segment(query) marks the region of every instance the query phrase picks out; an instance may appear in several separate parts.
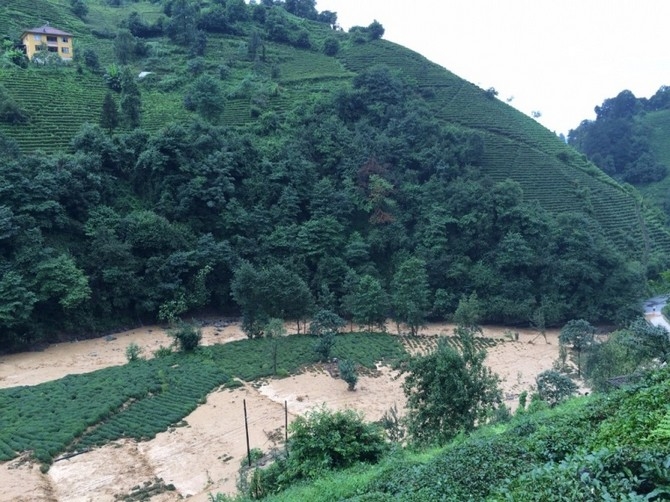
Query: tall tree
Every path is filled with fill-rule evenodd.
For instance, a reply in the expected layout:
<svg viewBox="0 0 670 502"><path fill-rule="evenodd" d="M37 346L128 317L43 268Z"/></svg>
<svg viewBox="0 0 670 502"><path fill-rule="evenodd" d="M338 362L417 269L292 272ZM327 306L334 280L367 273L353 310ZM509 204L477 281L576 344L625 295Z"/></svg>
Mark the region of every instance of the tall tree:
<svg viewBox="0 0 670 502"><path fill-rule="evenodd" d="M581 353L590 346L594 340L595 329L587 320L581 319L568 321L561 330L559 336L559 343L566 345L570 345L577 353L577 358L578 376L581 377Z"/></svg>
<svg viewBox="0 0 670 502"><path fill-rule="evenodd" d="M123 29L118 31L114 41L114 53L118 63L122 65L125 65L129 63L133 57L135 48L135 38L130 31L126 29Z"/></svg>
<svg viewBox="0 0 670 502"><path fill-rule="evenodd" d="M128 127L135 128L140 125L141 109L141 94L133 73L130 68L125 68L122 74L121 83L121 110Z"/></svg>
<svg viewBox="0 0 670 502"><path fill-rule="evenodd" d="M212 123L216 123L224 109L224 103L223 94L219 82L210 75L205 74L198 77L189 88L184 98L184 104L187 109L196 111L204 118Z"/></svg>
<svg viewBox="0 0 670 502"><path fill-rule="evenodd" d="M189 0L175 0L171 5L171 17L166 27L166 32L169 38L175 43L182 45L188 45L192 43L196 36L196 28L198 21L199 9L196 3Z"/></svg>
<svg viewBox="0 0 670 502"><path fill-rule="evenodd" d="M283 319L273 318L268 321L265 327L264 332L265 337L270 339L272 366L273 364L273 374L277 375L278 365L278 359L280 340L283 337L287 335Z"/></svg>
<svg viewBox="0 0 670 502"><path fill-rule="evenodd" d="M115 128L119 125L119 118L117 106L111 92L108 91L105 96L102 106L99 124L101 128L106 129L111 134Z"/></svg>
<svg viewBox="0 0 670 502"><path fill-rule="evenodd" d="M395 322L407 324L412 335L416 335L419 329L424 323L430 305L428 277L426 271L426 265L424 261L416 257L412 257L402 263L393 277L392 286L392 302Z"/></svg>
<svg viewBox="0 0 670 502"><path fill-rule="evenodd" d="M242 313L242 329L249 338L254 338L262 336L265 327L270 318L263 306L263 300L262 293L258 286L261 280L259 271L248 262L244 261L235 271L231 285L231 295L239 307Z"/></svg>
<svg viewBox="0 0 670 502"><path fill-rule="evenodd" d="M482 331L479 327L480 322L483 316L483 310L482 303L478 297L477 293L473 292L469 297L463 296L460 300L454 316L454 322L460 326L471 328L475 331Z"/></svg>
<svg viewBox="0 0 670 502"><path fill-rule="evenodd" d="M357 282L346 296L346 302L351 313L354 322L358 324L366 326L370 333L376 327L384 331L389 304L388 296L381 283L378 279L369 275L363 275Z"/></svg>

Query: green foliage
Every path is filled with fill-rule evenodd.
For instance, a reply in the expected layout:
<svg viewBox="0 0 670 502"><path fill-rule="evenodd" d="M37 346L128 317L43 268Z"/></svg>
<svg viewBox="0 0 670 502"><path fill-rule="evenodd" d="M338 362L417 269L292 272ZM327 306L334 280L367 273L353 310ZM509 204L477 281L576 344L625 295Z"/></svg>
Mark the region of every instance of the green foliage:
<svg viewBox="0 0 670 502"><path fill-rule="evenodd" d="M394 319L399 323L403 323L409 327L411 335L416 335L423 324L430 306L428 276L426 270L426 264L423 260L416 258L410 258L401 264L394 276L391 286L392 290L392 300L394 312Z"/></svg>
<svg viewBox="0 0 670 502"><path fill-rule="evenodd" d="M332 331L327 331L320 335L318 339L314 344L314 351L317 356L319 361L324 362L329 361L332 350L336 343L336 333Z"/></svg>
<svg viewBox="0 0 670 502"><path fill-rule="evenodd" d="M96 72L100 69L100 65L98 53L94 49L90 48L84 48L83 51L83 60L86 67L95 72Z"/></svg>
<svg viewBox="0 0 670 502"><path fill-rule="evenodd" d="M657 360L662 363L670 361L670 335L666 329L662 326L657 326L653 325L643 318L639 318L630 323L628 330L632 335L632 343L636 348L640 356L648 360Z"/></svg>
<svg viewBox="0 0 670 502"><path fill-rule="evenodd" d="M587 321L582 319L568 321L562 328L559 335L559 342L564 345L570 345L577 353L577 358L578 376L581 376L581 356L582 352L590 347L594 341L595 328Z"/></svg>
<svg viewBox="0 0 670 502"><path fill-rule="evenodd" d="M536 384L538 395L551 406L555 406L564 400L574 395L577 391L578 387L570 378L556 371L550 370L546 370L536 376Z"/></svg>
<svg viewBox="0 0 670 502"><path fill-rule="evenodd" d="M172 329L168 333L170 337L172 337L182 352L192 352L197 348L202 338L202 331L193 324L182 323L182 324Z"/></svg>
<svg viewBox="0 0 670 502"><path fill-rule="evenodd" d="M558 500L582 500L589 501L616 500L626 493L626 500L662 500L670 494L670 486L667 482L670 478L670 456L667 451L651 451L628 447L599 450L589 455L576 455L565 460L560 463L537 467L531 471L520 476L496 495L495 500L527 500L531 501Z"/></svg>
<svg viewBox="0 0 670 502"><path fill-rule="evenodd" d="M561 330L559 337L559 340L562 344L569 345L575 350L580 351L588 347L593 341L595 330L588 321L581 319L576 320L572 320L565 324Z"/></svg>
<svg viewBox="0 0 670 502"><path fill-rule="evenodd" d="M152 353L155 358L159 358L168 356L172 353L172 349L169 347L165 347L161 345L161 346Z"/></svg>
<svg viewBox="0 0 670 502"><path fill-rule="evenodd" d="M667 413L667 403L670 398L670 370L663 368L649 374L640 382L624 390L613 399L613 405L618 405L617 413L609 417L605 417L598 432L595 443L600 446L610 448L627 445L633 446L654 443L653 433L662 422Z"/></svg>
<svg viewBox="0 0 670 502"><path fill-rule="evenodd" d="M475 329L481 331L478 327L482 319L482 305L475 291L468 297L463 296L459 301L458 306L454 314L454 321L457 325Z"/></svg>
<svg viewBox="0 0 670 502"><path fill-rule="evenodd" d="M287 335L283 319L272 318L268 321L263 330L265 337L271 339L271 355L273 370L274 375L278 375L278 359L280 342L279 338Z"/></svg>
<svg viewBox="0 0 670 502"><path fill-rule="evenodd" d="M370 40L375 40L379 39L383 37L385 31L382 25L375 19L367 28L368 35Z"/></svg>
<svg viewBox="0 0 670 502"><path fill-rule="evenodd" d="M112 90L119 92L121 91L122 76L122 72L118 65L114 64L110 64L107 68L105 73L103 77L108 87Z"/></svg>
<svg viewBox="0 0 670 502"><path fill-rule="evenodd" d="M525 323L541 305L547 308L546 325L558 324L573 317L627 324L645 288L646 274L664 270L670 235L660 220L629 191L607 177L533 121L415 53L383 40L369 40L369 27L359 30L363 43L333 27L336 13L318 13L314 23L294 17L279 6L239 2L166 2L163 17L150 2L87 3L91 11L85 25L70 12L70 2L42 6L51 23L76 34L76 58L97 54L86 68L107 67L107 82L121 95L121 122L116 128L81 125L99 123L107 87L94 71L77 72L77 65L19 67L3 58L2 83L9 97L31 120L23 125L0 124L0 133L11 141L0 155L0 199L10 212L11 235L0 240L0 271L10 270L22 277L16 298L26 297L26 317L18 311L6 317L14 324L0 326L3 347L13 341L42 342L63 333L92 332L154 320L171 309L179 315L197 309L243 313L248 330L259 335L270 316L304 323L316 301L350 320L355 316L371 330L394 313L392 282L402 263L412 256L424 261L433 318L446 318L457 309L458 299L477 290L483 322ZM63 308L54 288L52 298L41 297L37 264L66 253L87 280L91 294L74 308ZM200 109L207 114L224 101L217 128L183 107L194 82L186 73L197 54L200 77L225 64L226 79L217 79L222 99ZM276 287L259 287L259 308L230 294L236 269L245 261L266 280L274 271ZM150 77L122 83L122 68L111 66L123 39L134 77L140 69L152 69ZM19 15L24 5L11 0L0 7L9 34L26 28ZM326 40L337 40L340 48L333 57L322 53ZM39 80L42 92L24 92ZM376 308L362 313L359 299ZM109 26L125 30L117 40ZM372 287L357 291L357 282Z"/></svg>
<svg viewBox="0 0 670 502"><path fill-rule="evenodd" d="M654 148L652 148L651 135L641 118L648 112L662 109L664 91L662 87L653 100L637 99L630 91L624 90L615 97L606 99L601 106L595 106L597 117L595 121L584 120L575 130L571 130L568 139L569 143L582 152L593 162L605 172L616 179L635 184L643 184L662 180L667 174L668 166L659 159Z"/></svg>
<svg viewBox="0 0 670 502"><path fill-rule="evenodd" d="M584 368L583 367L585 377L593 389L600 392L608 392L615 388L611 382L617 377L631 377L645 367L653 364L653 360L657 355L656 351L647 351L648 345L654 339L643 334L648 330L646 320L639 322L633 323L629 329L621 329L610 334L606 340L591 345L585 355Z"/></svg>
<svg viewBox="0 0 670 502"><path fill-rule="evenodd" d="M426 444L434 443L444 444L462 431L471 432L477 424L483 424L502 400L502 394L498 386L499 378L484 365L486 351L474 349L474 332L468 328L458 327L455 332L461 344L460 350L456 350L442 338L438 339L437 347L432 353L411 357L402 370L407 374L403 387L407 399L408 417L408 433L414 442Z"/></svg>
<svg viewBox="0 0 670 502"><path fill-rule="evenodd" d="M0 323L10 329L20 326L28 322L33 311L33 307L37 300L37 295L28 289L25 279L20 275L13 271L9 271L4 274L0 280Z"/></svg>
<svg viewBox="0 0 670 502"><path fill-rule="evenodd" d="M142 350L140 346L136 343L132 341L126 348L125 354L128 362L133 362L142 359Z"/></svg>
<svg viewBox="0 0 670 502"><path fill-rule="evenodd" d="M131 128L139 127L141 114L141 94L133 73L131 69L127 67L122 71L121 78L121 95L120 108L124 119L127 126Z"/></svg>
<svg viewBox="0 0 670 502"><path fill-rule="evenodd" d="M321 336L330 333L337 333L346 323L341 317L331 310L325 309L321 309L314 314L310 322L309 329L310 336Z"/></svg>
<svg viewBox="0 0 670 502"><path fill-rule="evenodd" d="M323 48L323 53L329 56L334 56L338 53L340 49L340 45L338 39L334 37L329 37L324 41Z"/></svg>
<svg viewBox="0 0 670 502"><path fill-rule="evenodd" d="M119 124L119 119L117 106L111 93L109 91L105 96L102 107L99 124L101 128L107 129L110 134Z"/></svg>
<svg viewBox="0 0 670 502"><path fill-rule="evenodd" d="M222 92L219 83L214 77L205 74L200 76L196 79L188 90L184 98L184 105L187 109L198 112L204 118L212 122L217 122L217 121L224 109L224 104Z"/></svg>
<svg viewBox="0 0 670 502"><path fill-rule="evenodd" d="M313 304L313 300L307 284L298 276L279 264L267 268L257 269L245 261L236 269L231 286L231 295L243 312L243 328L246 334L251 338L262 336L264 326L271 317L299 321L306 317L311 310Z"/></svg>
<svg viewBox="0 0 670 502"><path fill-rule="evenodd" d="M8 94L4 88L0 85L0 122L4 122L10 124L24 124L29 122L29 117L26 113Z"/></svg>
<svg viewBox="0 0 670 502"><path fill-rule="evenodd" d="M338 367L341 379L345 381L348 385L348 391L354 391L358 380L358 376L355 364L349 360L345 359L338 362Z"/></svg>
<svg viewBox="0 0 670 502"><path fill-rule="evenodd" d="M27 68L29 63L27 56L21 51L17 50L9 50L5 52L4 56L15 65L21 68Z"/></svg>
<svg viewBox="0 0 670 502"><path fill-rule="evenodd" d="M90 297L91 293L87 278L81 269L78 268L73 258L65 254L61 254L38 265L37 270L37 281L41 284L38 297L42 300L51 299L57 299L59 305L65 309L71 309L79 305Z"/></svg>
<svg viewBox="0 0 670 502"><path fill-rule="evenodd" d="M135 45L136 43L135 38L129 30L119 30L116 36L114 44L114 51L117 62L122 65L127 65L134 57Z"/></svg>
<svg viewBox="0 0 670 502"><path fill-rule="evenodd" d="M198 16L198 7L187 0L176 0L170 3L170 19L165 28L166 35L175 43L181 45L189 45L195 40L196 34L196 28Z"/></svg>
<svg viewBox="0 0 670 502"><path fill-rule="evenodd" d="M385 431L388 439L392 442L398 443L405 437L406 431L401 417L398 412L397 406L394 402L393 406L386 411L380 420L380 424Z"/></svg>
<svg viewBox="0 0 670 502"><path fill-rule="evenodd" d="M361 325L367 326L368 331L372 332L375 328L384 329L389 303L388 296L379 280L369 275L363 275L356 283L345 299L346 304L348 305L347 309L351 312L353 321Z"/></svg>
<svg viewBox="0 0 670 502"><path fill-rule="evenodd" d="M374 463L378 461L386 449L383 432L378 425L364 422L362 414L351 409L340 411L332 411L321 407L310 412L305 417L299 416L289 425L289 458L274 462L263 474L265 491L271 493L284 489L298 480L314 478L332 470L344 469L361 462Z"/></svg>

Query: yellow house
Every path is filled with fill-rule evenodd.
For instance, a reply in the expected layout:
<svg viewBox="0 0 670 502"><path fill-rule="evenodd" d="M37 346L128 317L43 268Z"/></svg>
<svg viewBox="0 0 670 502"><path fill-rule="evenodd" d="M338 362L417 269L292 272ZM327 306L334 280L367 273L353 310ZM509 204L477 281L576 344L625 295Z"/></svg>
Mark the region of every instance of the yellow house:
<svg viewBox="0 0 670 502"><path fill-rule="evenodd" d="M48 23L40 27L26 30L21 34L21 39L24 46L27 57L32 60L32 58L35 53L45 49L49 52L57 53L63 60L72 60L74 54L73 49L73 35L64 31L59 30L52 27Z"/></svg>

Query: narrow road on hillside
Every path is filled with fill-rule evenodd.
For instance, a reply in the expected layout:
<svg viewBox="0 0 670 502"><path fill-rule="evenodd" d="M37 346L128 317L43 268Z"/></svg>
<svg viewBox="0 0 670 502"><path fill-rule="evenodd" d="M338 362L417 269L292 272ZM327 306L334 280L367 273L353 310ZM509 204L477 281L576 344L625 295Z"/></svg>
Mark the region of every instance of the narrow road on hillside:
<svg viewBox="0 0 670 502"><path fill-rule="evenodd" d="M661 312L668 301L668 296L659 296L646 300L644 303L645 318L652 324L656 326L661 326L670 332L670 325Z"/></svg>

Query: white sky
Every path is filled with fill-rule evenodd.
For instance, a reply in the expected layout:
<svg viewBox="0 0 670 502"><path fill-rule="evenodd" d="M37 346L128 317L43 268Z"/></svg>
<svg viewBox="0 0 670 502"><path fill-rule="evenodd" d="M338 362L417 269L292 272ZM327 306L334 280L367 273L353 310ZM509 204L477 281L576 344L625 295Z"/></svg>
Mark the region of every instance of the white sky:
<svg viewBox="0 0 670 502"><path fill-rule="evenodd" d="M502 100L514 97L510 104L527 114L537 110L543 115L537 120L553 132L566 134L583 120L595 118L594 107L625 89L632 91L637 97L650 97L663 85L670 85L670 0L385 0L317 0L317 11L329 10L337 12L339 25L347 31L352 25L368 26L375 19L385 27L384 38L412 49L463 78L483 88L496 87Z"/></svg>

